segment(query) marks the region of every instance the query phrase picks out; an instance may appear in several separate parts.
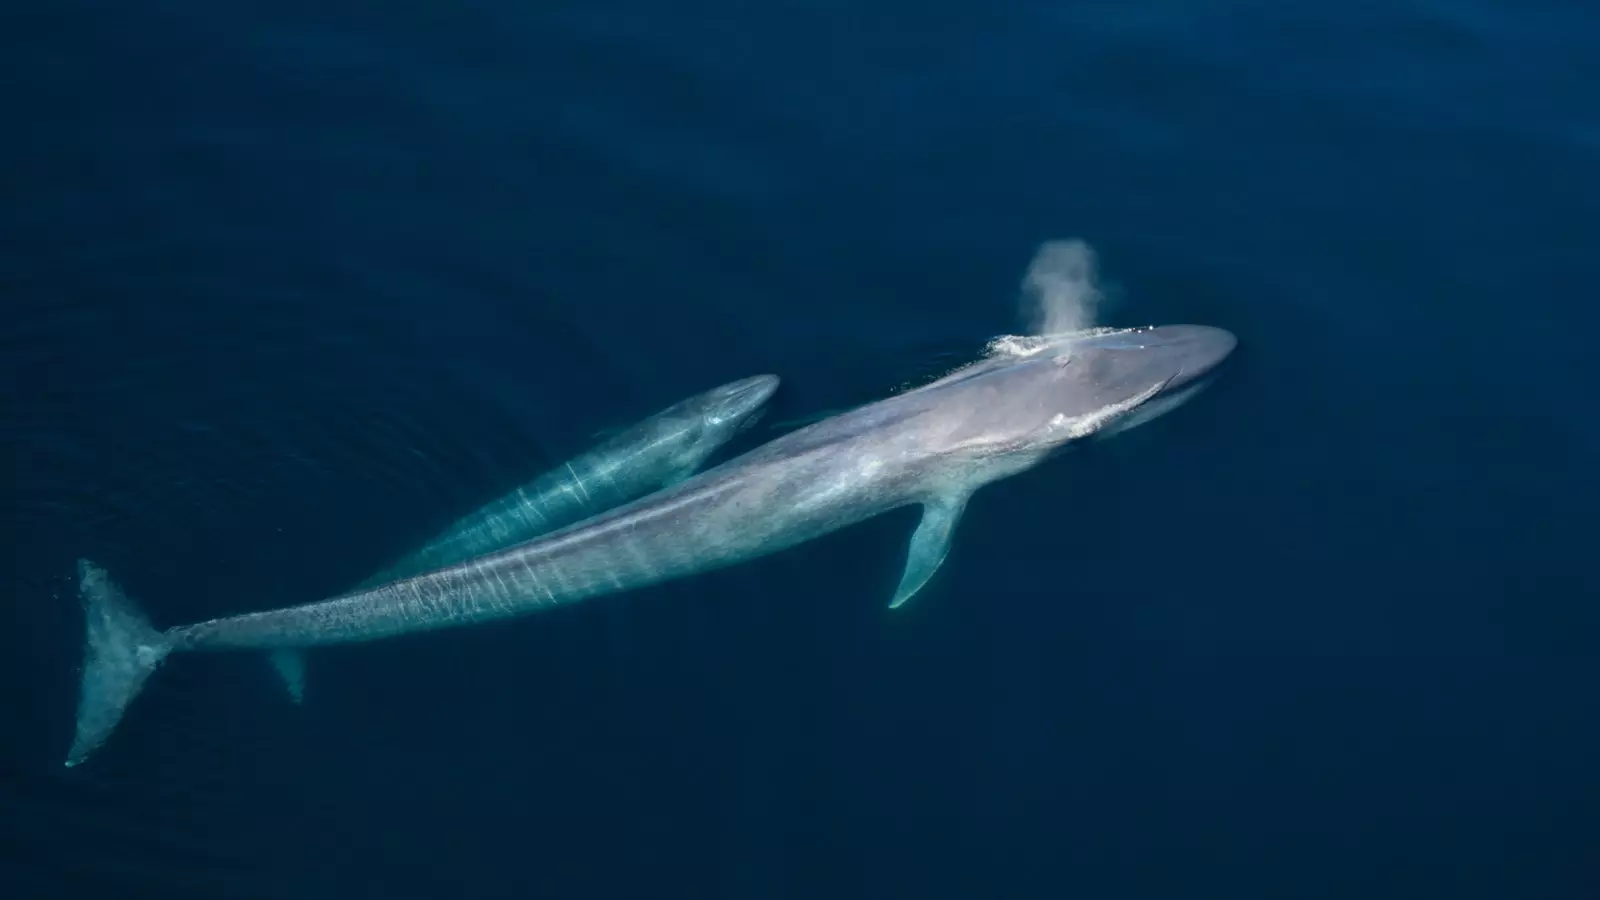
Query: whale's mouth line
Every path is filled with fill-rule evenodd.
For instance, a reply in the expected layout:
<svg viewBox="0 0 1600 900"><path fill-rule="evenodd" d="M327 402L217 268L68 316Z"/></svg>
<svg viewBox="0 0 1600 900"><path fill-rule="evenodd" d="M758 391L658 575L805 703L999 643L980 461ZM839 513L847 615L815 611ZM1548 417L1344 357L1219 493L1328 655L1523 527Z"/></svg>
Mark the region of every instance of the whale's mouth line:
<svg viewBox="0 0 1600 900"><path fill-rule="evenodd" d="M742 433L749 430L764 418L767 411L764 406L758 408L752 412L745 415L736 427L736 433Z"/></svg>

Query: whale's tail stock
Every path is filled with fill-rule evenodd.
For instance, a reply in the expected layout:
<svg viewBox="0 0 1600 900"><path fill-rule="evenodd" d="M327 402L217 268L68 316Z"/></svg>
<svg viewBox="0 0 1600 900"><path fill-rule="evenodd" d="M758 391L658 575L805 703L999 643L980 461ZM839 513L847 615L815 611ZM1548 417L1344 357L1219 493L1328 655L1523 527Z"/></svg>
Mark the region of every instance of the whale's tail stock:
<svg viewBox="0 0 1600 900"><path fill-rule="evenodd" d="M86 643L74 741L64 764L69 767L82 763L107 739L121 719L128 704L136 697L149 677L173 648L164 634L153 627L136 605L111 581L106 571L91 561L79 559L78 566L80 595L86 618Z"/></svg>

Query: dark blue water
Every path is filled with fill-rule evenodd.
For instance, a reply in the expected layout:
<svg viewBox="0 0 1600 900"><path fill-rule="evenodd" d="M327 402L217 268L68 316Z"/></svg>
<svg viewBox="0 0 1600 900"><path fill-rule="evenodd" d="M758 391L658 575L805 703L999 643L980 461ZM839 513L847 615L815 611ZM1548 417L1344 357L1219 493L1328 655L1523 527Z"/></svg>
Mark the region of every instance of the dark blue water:
<svg viewBox="0 0 1600 900"><path fill-rule="evenodd" d="M0 14L0 508L6 545L0 647L0 894L7 897L1576 898L1600 896L1600 596L1594 567L1600 275L1600 15L1589 6L1458 0L1373 5L1254 3L143 3L121 7L64 1L13 5ZM769 422L868 401L1018 326L1018 282L1040 243L1070 236L1091 242L1117 298L1112 323L1199 322L1235 330L1242 347L1217 388L1159 423L979 493L937 582L903 611L885 611L915 513L903 511L756 563L528 620L318 653L305 708L293 709L255 656L180 657L163 668L92 764L65 771L83 636L72 565L96 558L164 625L340 592L458 515L642 415L723 381L770 370L785 379Z"/></svg>

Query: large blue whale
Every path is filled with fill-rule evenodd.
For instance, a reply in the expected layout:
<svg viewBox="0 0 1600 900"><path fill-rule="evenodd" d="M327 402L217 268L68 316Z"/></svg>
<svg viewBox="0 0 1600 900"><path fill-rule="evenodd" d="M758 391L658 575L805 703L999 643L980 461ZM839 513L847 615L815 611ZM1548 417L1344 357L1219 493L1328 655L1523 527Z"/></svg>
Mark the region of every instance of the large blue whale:
<svg viewBox="0 0 1600 900"><path fill-rule="evenodd" d="M900 607L927 583L942 563L968 500L983 485L1027 470L1065 447L1149 421L1190 399L1206 384L1237 345L1232 333L1212 327L1182 325L1068 333L1000 342L988 356L929 384L804 427L668 488L527 542L463 562L319 602L216 619L159 631L96 565L80 560L80 593L87 609L88 637L77 729L66 765L78 764L104 742L150 674L172 652L299 648L361 641L510 618L569 603L667 581L761 557L909 504L923 508L891 607Z"/></svg>

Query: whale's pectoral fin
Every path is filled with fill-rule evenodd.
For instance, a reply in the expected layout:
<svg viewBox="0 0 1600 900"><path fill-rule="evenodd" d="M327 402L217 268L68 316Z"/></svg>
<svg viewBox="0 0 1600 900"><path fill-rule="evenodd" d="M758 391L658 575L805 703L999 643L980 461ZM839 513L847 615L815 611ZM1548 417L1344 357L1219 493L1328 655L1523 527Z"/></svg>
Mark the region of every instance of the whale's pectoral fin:
<svg viewBox="0 0 1600 900"><path fill-rule="evenodd" d="M959 494L942 497L924 502L922 519L911 539L904 573L894 596L889 605L891 609L900 607L925 585L937 570L947 555L953 533L966 505L968 494Z"/></svg>
<svg viewBox="0 0 1600 900"><path fill-rule="evenodd" d="M293 702L298 705L303 702L305 683L305 658L303 650L286 648L282 648L269 652L269 661L284 683Z"/></svg>

